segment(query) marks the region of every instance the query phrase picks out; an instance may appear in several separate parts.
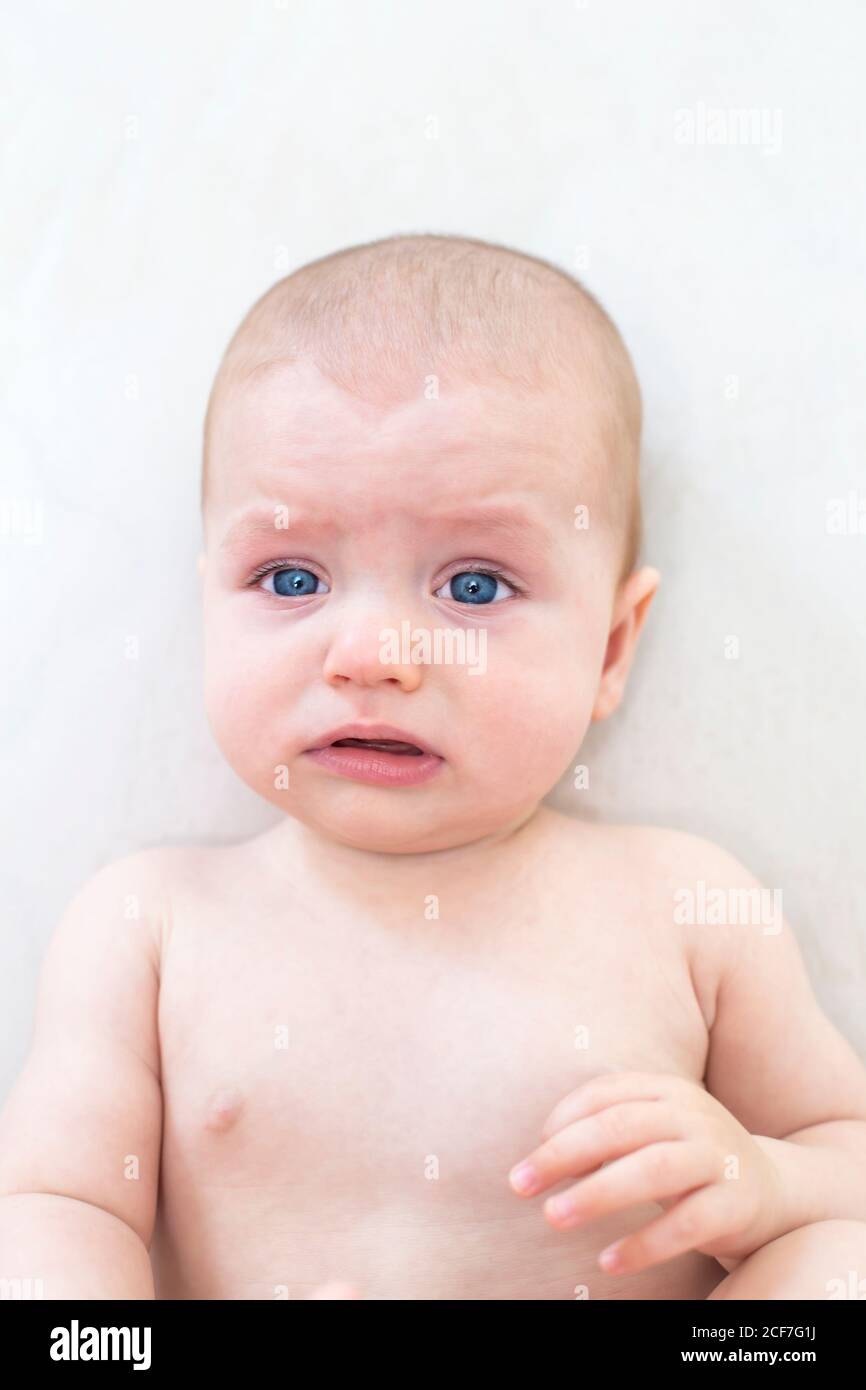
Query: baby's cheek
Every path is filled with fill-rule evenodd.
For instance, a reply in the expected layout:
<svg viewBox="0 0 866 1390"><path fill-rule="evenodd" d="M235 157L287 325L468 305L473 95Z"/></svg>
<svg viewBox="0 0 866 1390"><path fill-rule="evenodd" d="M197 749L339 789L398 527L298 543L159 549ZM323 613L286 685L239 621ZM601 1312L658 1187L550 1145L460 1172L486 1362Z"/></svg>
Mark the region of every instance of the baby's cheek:
<svg viewBox="0 0 866 1390"><path fill-rule="evenodd" d="M570 665L540 660L526 662L503 678L487 682L484 676L470 678L468 685L477 684L477 697L464 709L467 728L471 725L478 731L477 740L487 766L498 770L500 782L521 784L544 795L563 773L589 726L592 704L591 682L580 680L580 672L573 661Z"/></svg>
<svg viewBox="0 0 866 1390"><path fill-rule="evenodd" d="M256 722L253 711L250 706L249 689L235 683L230 672L222 676L216 672L209 672L205 686L205 700L207 717L217 745L231 766L243 777L249 776L248 765L255 758L255 736Z"/></svg>
<svg viewBox="0 0 866 1390"><path fill-rule="evenodd" d="M237 641L224 640L221 634L211 633L205 647L204 695L207 717L217 743L229 763L243 776L249 777L256 765L273 758L269 745L273 738L275 719L289 698L272 667L259 654Z"/></svg>

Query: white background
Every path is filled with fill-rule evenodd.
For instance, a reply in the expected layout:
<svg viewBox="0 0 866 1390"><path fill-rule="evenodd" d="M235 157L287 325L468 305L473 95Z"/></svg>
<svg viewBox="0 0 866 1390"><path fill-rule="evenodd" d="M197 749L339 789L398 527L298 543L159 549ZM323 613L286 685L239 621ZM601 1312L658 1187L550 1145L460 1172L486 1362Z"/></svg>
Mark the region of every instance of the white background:
<svg viewBox="0 0 866 1390"><path fill-rule="evenodd" d="M551 799L581 815L679 826L719 841L782 896L822 1005L866 1057L863 719L866 535L827 534L828 501L866 494L863 433L866 426L866 136L861 79L866 12L856 0L839 0L823 13L805 0L640 0L317 3L96 3L17 6L4 56L2 299L12 311L2 345L3 654L0 1095L26 1055L39 959L68 897L100 864L144 845L239 839L274 817L223 765L203 717L197 552L200 432L206 396L220 353L246 307L284 272L336 248L400 231L457 231L539 253L580 274L618 321L635 358L646 400L645 555L664 575L624 711L592 731L579 758L590 767L590 790L574 792L568 777ZM770 139L725 144L700 142L712 109L764 111ZM21 505L41 505L42 540L22 535ZM699 122L694 143L682 142L683 110ZM739 659L724 655L729 636L740 639Z"/></svg>

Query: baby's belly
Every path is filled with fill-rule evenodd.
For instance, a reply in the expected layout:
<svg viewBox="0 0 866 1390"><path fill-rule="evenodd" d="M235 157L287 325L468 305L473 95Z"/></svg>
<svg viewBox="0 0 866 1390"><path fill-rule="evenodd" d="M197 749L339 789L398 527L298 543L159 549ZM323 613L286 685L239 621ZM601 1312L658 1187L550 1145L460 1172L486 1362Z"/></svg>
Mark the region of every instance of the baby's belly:
<svg viewBox="0 0 866 1390"><path fill-rule="evenodd" d="M353 1282L368 1300L403 1300L704 1299L726 1274L717 1261L693 1252L632 1276L604 1275L595 1262L603 1246L661 1214L659 1207L646 1205L568 1233L552 1231L541 1213L540 1201L522 1203L518 1198L481 1202L467 1194L403 1194L400 1200L362 1202L359 1193L323 1196L317 1204L299 1206L286 1191L257 1188L222 1188L198 1181L191 1189L176 1188L162 1205L152 1252L158 1298L236 1300L304 1299L315 1286L336 1278Z"/></svg>

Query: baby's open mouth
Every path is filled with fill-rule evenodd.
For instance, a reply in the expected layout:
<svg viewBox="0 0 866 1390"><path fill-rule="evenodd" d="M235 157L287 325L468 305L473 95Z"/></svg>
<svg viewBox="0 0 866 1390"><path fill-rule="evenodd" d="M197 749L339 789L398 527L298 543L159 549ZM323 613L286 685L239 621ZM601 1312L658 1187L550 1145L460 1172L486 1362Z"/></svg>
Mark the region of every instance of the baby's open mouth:
<svg viewBox="0 0 866 1390"><path fill-rule="evenodd" d="M427 747L414 743L409 735L414 732L391 724L341 724L320 736L320 743L306 751L305 756L333 775L358 782L396 789L418 787L435 777L445 765L445 759Z"/></svg>
<svg viewBox="0 0 866 1390"><path fill-rule="evenodd" d="M380 751L413 756L422 756L422 750L413 744L385 739L344 738L336 740L329 746L344 747L358 747L374 749Z"/></svg>

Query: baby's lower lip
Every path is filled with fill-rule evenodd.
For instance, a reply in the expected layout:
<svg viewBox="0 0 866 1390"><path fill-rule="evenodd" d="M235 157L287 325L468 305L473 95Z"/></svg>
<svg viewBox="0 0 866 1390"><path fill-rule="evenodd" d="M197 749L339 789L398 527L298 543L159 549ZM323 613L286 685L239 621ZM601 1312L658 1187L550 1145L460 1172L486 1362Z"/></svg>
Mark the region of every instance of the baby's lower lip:
<svg viewBox="0 0 866 1390"><path fill-rule="evenodd" d="M327 770L349 779L371 784L397 787L418 785L435 776L444 764L444 760L433 753L419 751L414 753L390 751L382 747L332 744L321 748L308 750L304 755Z"/></svg>

